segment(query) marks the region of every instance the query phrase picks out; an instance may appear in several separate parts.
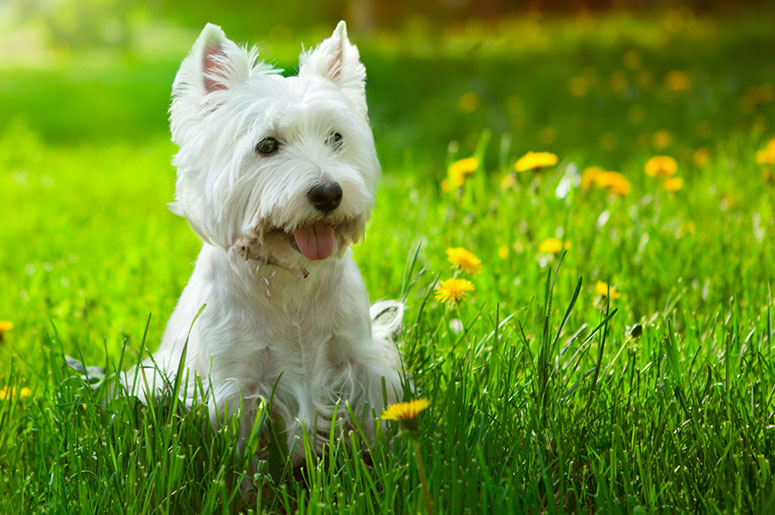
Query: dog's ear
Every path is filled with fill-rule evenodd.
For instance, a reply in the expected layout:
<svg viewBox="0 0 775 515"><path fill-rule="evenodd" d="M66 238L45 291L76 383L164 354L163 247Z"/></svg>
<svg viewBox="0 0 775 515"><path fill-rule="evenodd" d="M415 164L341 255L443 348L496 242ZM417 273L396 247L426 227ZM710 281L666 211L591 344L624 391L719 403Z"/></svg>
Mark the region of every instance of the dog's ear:
<svg viewBox="0 0 775 515"><path fill-rule="evenodd" d="M340 21L332 35L311 51L303 52L300 58L299 77L312 76L318 76L329 80L336 84L362 113L366 115L365 85L366 75L365 66L361 63L358 48L348 40L346 22Z"/></svg>
<svg viewBox="0 0 775 515"><path fill-rule="evenodd" d="M228 89L229 62L226 54L225 45L230 42L220 28L208 23L198 39L202 40L201 47L201 55L202 77L204 87L207 92L222 89Z"/></svg>
<svg viewBox="0 0 775 515"><path fill-rule="evenodd" d="M189 54L183 61L173 84L173 97L177 98L191 94L200 97L217 90L227 90L248 80L257 57L255 51L250 51L240 47L228 39L220 27L208 23L204 28L194 44Z"/></svg>

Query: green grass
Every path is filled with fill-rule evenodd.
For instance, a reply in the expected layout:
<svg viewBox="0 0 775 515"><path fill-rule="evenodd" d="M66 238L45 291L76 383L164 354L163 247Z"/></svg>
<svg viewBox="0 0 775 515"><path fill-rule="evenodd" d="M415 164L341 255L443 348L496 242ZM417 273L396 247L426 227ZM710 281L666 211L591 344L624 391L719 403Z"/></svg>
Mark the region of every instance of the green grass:
<svg viewBox="0 0 775 515"><path fill-rule="evenodd" d="M435 512L771 512L775 507L775 371L771 290L775 277L775 190L754 156L775 134L775 35L771 32L772 11L713 18L661 13L506 22L490 32L472 23L440 35L421 25L398 35L379 34L360 43L369 74L370 111L385 172L367 239L354 250L372 299L407 297L408 311L400 347L418 394L433 403L420 417L420 446ZM131 398L112 398L65 365L65 354L111 369L129 366L143 347L154 350L201 244L184 221L166 211L175 186L166 123L167 95L179 55L172 52L150 59L140 52L102 61L72 56L46 68L6 68L0 88L0 318L16 324L0 341L0 387L29 387L31 396L0 399L0 512L223 512L249 509L239 501L239 484L247 473L259 486L258 511L413 513L425 510L417 468L407 441L389 424L365 459L366 443L357 431L332 440L327 454L294 471L275 455L251 468L255 439L240 453L234 426L212 430L203 407L185 410L170 398L146 407ZM434 301L435 283L454 276L444 250L461 245L482 258L483 270L470 278L476 290L456 307ZM619 198L576 186L566 195L557 195L558 186L593 164L620 171L633 183L630 195ZM648 157L665 153L677 158L684 188L672 194L642 171ZM501 187L517 158L529 150L550 150L561 158L556 168L519 175L512 187ZM440 185L449 163L473 154L483 163L459 191L444 192ZM278 64L292 71L298 40L276 43ZM551 236L571 243L565 257L540 254L538 245ZM691 89L671 92L664 77L676 70L689 73ZM597 281L609 282L621 296L604 300L593 288ZM581 97L568 93L572 78L588 87ZM657 149L656 132L667 131L669 142ZM698 147L708 151L707 163L692 159ZM272 418L263 416L255 429L264 431Z"/></svg>

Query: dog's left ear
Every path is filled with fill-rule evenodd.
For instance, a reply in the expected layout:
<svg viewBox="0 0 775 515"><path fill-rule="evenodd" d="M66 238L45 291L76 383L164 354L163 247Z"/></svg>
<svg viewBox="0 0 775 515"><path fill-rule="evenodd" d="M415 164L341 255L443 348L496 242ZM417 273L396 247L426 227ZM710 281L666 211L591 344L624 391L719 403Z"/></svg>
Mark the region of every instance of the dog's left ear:
<svg viewBox="0 0 775 515"><path fill-rule="evenodd" d="M346 22L340 21L331 37L327 38L311 51L303 52L300 57L299 77L312 76L318 76L329 80L338 86L360 111L367 117L367 111L365 95L365 87L366 73L364 65L361 63L358 48L348 40Z"/></svg>

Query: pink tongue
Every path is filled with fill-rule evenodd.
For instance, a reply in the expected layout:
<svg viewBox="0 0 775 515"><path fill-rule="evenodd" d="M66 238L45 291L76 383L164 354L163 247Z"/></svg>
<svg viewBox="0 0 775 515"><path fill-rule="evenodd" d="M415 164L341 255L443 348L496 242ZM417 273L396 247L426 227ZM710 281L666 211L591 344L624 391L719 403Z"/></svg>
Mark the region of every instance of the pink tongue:
<svg viewBox="0 0 775 515"><path fill-rule="evenodd" d="M299 249L304 256L311 260L319 260L327 258L333 252L334 242L334 229L327 223L322 220L312 225L303 227L294 231L294 238Z"/></svg>

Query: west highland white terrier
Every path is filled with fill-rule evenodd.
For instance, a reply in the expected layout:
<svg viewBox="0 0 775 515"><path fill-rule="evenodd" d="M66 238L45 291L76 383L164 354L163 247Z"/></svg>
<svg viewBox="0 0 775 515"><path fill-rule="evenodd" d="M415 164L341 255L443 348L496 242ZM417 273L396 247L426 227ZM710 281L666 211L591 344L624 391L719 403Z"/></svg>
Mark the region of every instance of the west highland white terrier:
<svg viewBox="0 0 775 515"><path fill-rule="evenodd" d="M301 54L298 76L287 77L258 59L258 50L235 45L218 26L207 24L174 79L170 112L172 139L180 148L173 161L178 171L173 212L184 217L204 242L192 275L179 300L155 355L122 378L126 388L144 400L170 387L182 365L181 394L189 404L197 398L196 378L200 378L214 425L225 411L243 405L242 427L250 428L259 397L271 402L272 416L282 418L291 455L297 463L305 457L301 439L305 429L320 453L333 424L344 430L357 422L367 434L374 435L375 417L385 405L403 397L399 360L392 337L400 326L404 306L391 300L370 306L362 278L348 246L362 239L372 209L380 168L367 114L365 70L356 47L348 40L345 22L340 22L331 36L312 50Z"/></svg>

